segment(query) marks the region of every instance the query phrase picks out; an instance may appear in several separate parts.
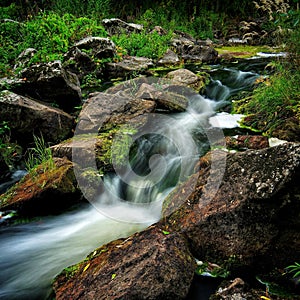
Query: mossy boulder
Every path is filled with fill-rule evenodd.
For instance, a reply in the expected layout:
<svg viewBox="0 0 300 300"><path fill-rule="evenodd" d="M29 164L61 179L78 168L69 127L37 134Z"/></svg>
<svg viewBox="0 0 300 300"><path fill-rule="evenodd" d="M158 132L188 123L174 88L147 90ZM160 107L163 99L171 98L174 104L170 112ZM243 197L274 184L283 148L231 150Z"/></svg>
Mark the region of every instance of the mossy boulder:
<svg viewBox="0 0 300 300"><path fill-rule="evenodd" d="M55 158L53 164L49 162L39 166L26 175L21 181L16 184L5 193L0 196L0 210L16 210L19 215L27 216L46 215L60 212L74 204L80 200L80 192L79 192L73 170L73 166L71 162L65 158Z"/></svg>

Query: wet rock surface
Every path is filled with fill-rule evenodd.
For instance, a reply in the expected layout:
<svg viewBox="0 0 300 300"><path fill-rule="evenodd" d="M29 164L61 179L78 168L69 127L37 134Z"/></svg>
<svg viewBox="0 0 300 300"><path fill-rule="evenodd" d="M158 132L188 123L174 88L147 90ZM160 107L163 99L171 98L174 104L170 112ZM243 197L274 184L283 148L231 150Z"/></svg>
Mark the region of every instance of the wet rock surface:
<svg viewBox="0 0 300 300"><path fill-rule="evenodd" d="M217 150L206 155L199 162L199 171L171 193L164 204L164 219L142 232L135 234L127 239L115 241L96 250L84 261L72 267L73 272L64 271L55 279L54 288L57 299L183 299L187 295L183 287L191 282L195 265L191 257L203 258L213 261L225 261L231 259L230 271L234 274L239 274L265 271L274 266L283 267L289 263L300 259L299 246L300 235L297 229L299 225L299 187L297 181L300 165L300 144L287 143L282 145L261 150L253 150L232 154ZM236 282L231 282L216 295L217 299L241 299L258 295L259 291L244 290L243 279Z"/></svg>
<svg viewBox="0 0 300 300"><path fill-rule="evenodd" d="M188 249L185 239L179 233L169 234L164 234L161 228L156 226L150 228L145 231L133 235L129 238L114 241L97 249L90 255L88 260L82 262L73 268L74 272L65 271L58 276L55 281L54 288L56 295L56 299L185 299L190 284L193 277L195 263Z"/></svg>

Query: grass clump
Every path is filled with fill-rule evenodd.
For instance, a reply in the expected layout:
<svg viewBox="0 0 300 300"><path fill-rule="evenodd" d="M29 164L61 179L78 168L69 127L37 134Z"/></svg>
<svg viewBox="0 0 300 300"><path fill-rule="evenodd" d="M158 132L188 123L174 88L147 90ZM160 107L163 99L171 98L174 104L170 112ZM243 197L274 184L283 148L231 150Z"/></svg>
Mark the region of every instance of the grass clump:
<svg viewBox="0 0 300 300"><path fill-rule="evenodd" d="M300 121L300 87L299 85L300 75L299 71L282 69L281 66L280 71L261 84L258 88L254 90L253 96L247 101L238 101L234 103L234 108L235 112L249 115L243 119L243 125L253 128L260 131L269 136L275 136L289 140L297 140L297 136L300 131L299 125ZM284 133L289 130L290 134Z"/></svg>
<svg viewBox="0 0 300 300"><path fill-rule="evenodd" d="M54 169L55 165L52 155L51 149L48 147L43 137L34 136L34 141L35 145L34 147L29 149L27 158L25 162L26 170L31 173L36 171L39 166L42 165L43 169L47 169L49 170Z"/></svg>

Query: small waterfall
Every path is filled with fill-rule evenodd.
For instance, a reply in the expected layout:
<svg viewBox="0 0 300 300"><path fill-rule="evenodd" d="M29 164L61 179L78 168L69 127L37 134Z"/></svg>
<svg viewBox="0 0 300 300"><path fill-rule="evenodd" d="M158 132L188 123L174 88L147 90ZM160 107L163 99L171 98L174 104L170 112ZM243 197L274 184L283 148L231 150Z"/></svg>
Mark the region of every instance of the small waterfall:
<svg viewBox="0 0 300 300"><path fill-rule="evenodd" d="M141 230L160 219L162 201L178 183L186 179L193 171L194 165L198 159L209 147L209 140L206 130L209 125L208 118L214 115L219 101L226 100L231 92L239 89L238 84L245 86L246 82L257 75L234 72L230 75L235 84L230 86L217 79L208 89L207 98L197 95L191 98L186 112L164 116L154 119L150 132L141 132L135 141L133 147L134 151L130 155L130 165L127 170L106 175L103 180L105 190L98 198L95 204L81 207L74 211L51 217L45 217L35 222L0 228L0 269L0 299L46 299L50 289L52 278L65 267L69 266L81 260L94 249L116 238L128 236L134 232Z"/></svg>

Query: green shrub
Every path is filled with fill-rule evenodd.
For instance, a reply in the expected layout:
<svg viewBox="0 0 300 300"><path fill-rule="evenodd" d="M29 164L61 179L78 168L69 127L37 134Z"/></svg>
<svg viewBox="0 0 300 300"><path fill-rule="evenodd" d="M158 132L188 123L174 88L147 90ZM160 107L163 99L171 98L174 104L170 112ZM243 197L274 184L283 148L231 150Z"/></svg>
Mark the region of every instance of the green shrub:
<svg viewBox="0 0 300 300"><path fill-rule="evenodd" d="M133 56L138 56L142 57L142 56L150 58L156 58L160 57L165 53L168 48L170 40L172 36L171 32L165 36L161 36L156 32L149 33L144 32L140 33L132 33L129 38L126 34L119 35L121 36L116 36L112 37L112 39L116 45L126 50L127 54Z"/></svg>

